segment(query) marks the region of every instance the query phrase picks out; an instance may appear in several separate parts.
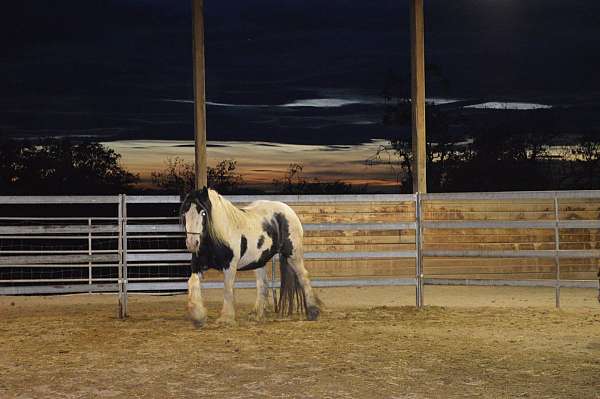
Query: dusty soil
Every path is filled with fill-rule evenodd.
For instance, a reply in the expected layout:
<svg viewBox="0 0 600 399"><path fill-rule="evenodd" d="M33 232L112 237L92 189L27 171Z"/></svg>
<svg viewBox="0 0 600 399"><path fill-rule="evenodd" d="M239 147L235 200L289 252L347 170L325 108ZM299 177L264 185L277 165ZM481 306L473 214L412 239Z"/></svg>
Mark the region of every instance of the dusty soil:
<svg viewBox="0 0 600 399"><path fill-rule="evenodd" d="M414 310L414 289L402 287L325 289L318 292L328 307L320 321L278 320L272 316L261 324L245 320L254 296L253 290L237 290L239 321L238 327L220 327L213 324L219 309L219 291L208 291L209 325L201 330L195 329L185 317L185 296L131 295L130 318L123 322L116 318L116 298L111 295L83 295L56 297L0 297L0 398L136 397L151 398L181 397L378 398L446 398L463 397L600 398L600 306L595 300L596 290L563 290L563 309L558 311L553 308L552 290L543 288L427 287L426 298L429 305L422 311Z"/></svg>

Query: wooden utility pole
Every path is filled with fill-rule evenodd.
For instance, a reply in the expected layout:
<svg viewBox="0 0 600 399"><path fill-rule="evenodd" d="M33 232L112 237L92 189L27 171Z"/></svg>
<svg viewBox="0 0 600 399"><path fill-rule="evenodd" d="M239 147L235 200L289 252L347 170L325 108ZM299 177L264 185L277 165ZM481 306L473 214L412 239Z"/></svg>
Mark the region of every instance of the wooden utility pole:
<svg viewBox="0 0 600 399"><path fill-rule="evenodd" d="M195 183L196 189L201 189L207 185L206 144L206 120L205 97L205 67L204 44L204 0L192 0L193 60L194 106L195 144Z"/></svg>
<svg viewBox="0 0 600 399"><path fill-rule="evenodd" d="M413 162L412 166L413 180L413 192L427 193L426 174L426 135L425 112L425 76L424 53L424 0L411 0L410 10L411 18L411 94L412 116L412 146Z"/></svg>

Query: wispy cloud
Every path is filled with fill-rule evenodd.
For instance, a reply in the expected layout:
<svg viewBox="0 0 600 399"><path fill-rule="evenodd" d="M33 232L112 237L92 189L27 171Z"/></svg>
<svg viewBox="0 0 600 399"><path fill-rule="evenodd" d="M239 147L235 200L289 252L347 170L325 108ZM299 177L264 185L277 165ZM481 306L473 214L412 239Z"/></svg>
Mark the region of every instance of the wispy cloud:
<svg viewBox="0 0 600 399"><path fill-rule="evenodd" d="M553 107L550 105L536 103L516 102L503 102L491 101L493 102L488 102L466 106L465 108L482 109L512 110L526 110L545 109L549 109Z"/></svg>

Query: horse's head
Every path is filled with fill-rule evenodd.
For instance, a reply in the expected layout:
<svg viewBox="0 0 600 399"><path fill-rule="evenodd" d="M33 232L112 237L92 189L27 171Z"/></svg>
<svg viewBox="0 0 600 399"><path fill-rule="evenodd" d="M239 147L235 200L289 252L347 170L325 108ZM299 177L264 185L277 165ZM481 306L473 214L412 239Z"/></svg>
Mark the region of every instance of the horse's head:
<svg viewBox="0 0 600 399"><path fill-rule="evenodd" d="M197 253L208 232L208 225L211 207L207 188L205 186L202 190L194 191L186 195L180 210L181 222L185 229L186 235L186 246L188 250L193 253Z"/></svg>

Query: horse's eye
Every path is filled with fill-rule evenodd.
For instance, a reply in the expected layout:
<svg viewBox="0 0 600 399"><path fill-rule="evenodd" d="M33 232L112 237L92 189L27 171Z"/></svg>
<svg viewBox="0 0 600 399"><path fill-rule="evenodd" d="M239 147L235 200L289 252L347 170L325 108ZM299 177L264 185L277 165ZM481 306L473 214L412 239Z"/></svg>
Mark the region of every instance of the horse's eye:
<svg viewBox="0 0 600 399"><path fill-rule="evenodd" d="M206 215L206 211L202 210L200 213L202 217L205 217Z"/></svg>

